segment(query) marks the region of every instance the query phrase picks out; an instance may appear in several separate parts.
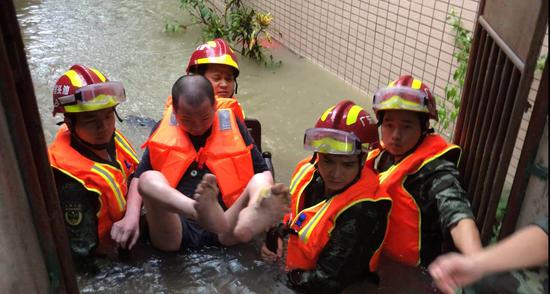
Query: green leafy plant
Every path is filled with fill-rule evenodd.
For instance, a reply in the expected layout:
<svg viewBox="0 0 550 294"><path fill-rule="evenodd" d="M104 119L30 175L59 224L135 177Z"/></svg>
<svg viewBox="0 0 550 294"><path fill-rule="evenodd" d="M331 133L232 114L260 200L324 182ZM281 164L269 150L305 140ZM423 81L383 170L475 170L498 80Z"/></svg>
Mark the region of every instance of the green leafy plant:
<svg viewBox="0 0 550 294"><path fill-rule="evenodd" d="M541 71L543 71L546 62L547 56L548 55L544 54L540 56L539 56L538 60L537 58L536 70Z"/></svg>
<svg viewBox="0 0 550 294"><path fill-rule="evenodd" d="M202 37L203 41L211 40L215 38L223 38L230 42L233 46L237 46L237 50L243 55L265 65L272 64L280 64L280 62L274 62L272 55L267 56L266 49L262 45L262 39L270 43L273 40L267 30L271 23L273 18L270 13L258 12L251 8L244 6L240 0L228 0L224 1L224 6L222 10L209 0L180 0L180 7L191 15L195 22L185 25L171 23L165 25L165 31L170 32L174 32L191 25L200 24L203 26L203 30Z"/></svg>
<svg viewBox="0 0 550 294"><path fill-rule="evenodd" d="M448 83L445 87L445 101L450 102L444 107L438 109L439 126L438 131L447 130L456 120L459 113L461 101L461 95L467 70L468 61L472 40L472 33L464 27L459 16L458 17L455 10L451 9L450 15L446 18L450 23L452 30L455 34L455 46L456 50L453 55L457 63L457 67L453 73L453 79L454 83Z"/></svg>

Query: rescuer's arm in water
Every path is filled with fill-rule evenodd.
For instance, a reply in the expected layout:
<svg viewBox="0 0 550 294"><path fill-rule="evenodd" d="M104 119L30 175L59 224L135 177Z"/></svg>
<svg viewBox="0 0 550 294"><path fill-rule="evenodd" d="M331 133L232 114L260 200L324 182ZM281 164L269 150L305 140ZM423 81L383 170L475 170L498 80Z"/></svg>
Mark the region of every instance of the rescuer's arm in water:
<svg viewBox="0 0 550 294"><path fill-rule="evenodd" d="M111 230L111 238L121 247L131 249L135 244L140 234L139 227L139 223L141 210L142 200L137 190L139 178L132 178L129 185L126 202L126 211L124 217L120 220L114 223Z"/></svg>
<svg viewBox="0 0 550 294"><path fill-rule="evenodd" d="M99 195L84 188L84 186L78 182L58 171L54 169L54 173L60 204L63 214L66 229L68 236L71 251L75 257L84 257L93 254L98 244L97 221L97 213L99 210Z"/></svg>
<svg viewBox="0 0 550 294"><path fill-rule="evenodd" d="M289 283L291 287L309 292L332 292L341 291L343 286L365 278L371 278L376 284L377 280L376 274L369 271L369 263L373 255L383 243L387 225L387 219L391 204L388 200L374 202L364 202L355 205L343 213L337 220L329 242L320 254L316 268L308 271L293 270L288 273Z"/></svg>
<svg viewBox="0 0 550 294"><path fill-rule="evenodd" d="M486 274L529 267L543 264L548 261L548 220L546 217L544 226L531 225L517 232L496 244L470 255L463 255L455 253L450 253L440 256L429 266L429 270L439 289L446 293L454 293L455 288L468 285L480 279Z"/></svg>
<svg viewBox="0 0 550 294"><path fill-rule="evenodd" d="M284 225L281 223L273 227L268 230L266 240L262 245L260 252L262 261L263 260L266 262L271 263L275 262L281 259L283 255L283 245L284 241L280 235L282 234L278 233L284 230ZM271 250L268 246L272 246ZM271 243L269 245L266 243ZM276 245L276 250L274 249Z"/></svg>

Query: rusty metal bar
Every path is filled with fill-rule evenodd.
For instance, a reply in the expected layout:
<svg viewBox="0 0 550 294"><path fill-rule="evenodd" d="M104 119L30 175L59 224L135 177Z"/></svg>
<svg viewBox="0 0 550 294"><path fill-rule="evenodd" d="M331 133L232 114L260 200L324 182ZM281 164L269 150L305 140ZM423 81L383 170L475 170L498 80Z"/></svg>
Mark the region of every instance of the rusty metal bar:
<svg viewBox="0 0 550 294"><path fill-rule="evenodd" d="M475 62L472 63L473 58L469 58L468 74L465 81L464 91L461 100L462 105L457 122L455 125L455 133L458 134L459 141L455 142L457 144L464 147L467 137L468 129L463 127L471 116L471 112L476 102L473 96L477 88L476 86L478 81L475 77L479 76L482 54L479 53L481 47L485 42L486 32L478 25L479 29L475 30L478 35L479 33L479 38L475 38L473 43L478 46L472 45L471 54L476 54L470 56L475 56ZM468 153L465 149L462 156L464 161Z"/></svg>
<svg viewBox="0 0 550 294"><path fill-rule="evenodd" d="M482 30L481 32L482 42L478 43L483 48L478 56L479 62L475 64L477 68L476 71L477 75L473 77L473 84L471 99L471 107L468 108L464 123L466 127L465 137L461 146L463 147L464 152L463 156L464 160L460 171L464 180L464 185L467 191L471 192L472 190L468 188L471 184L472 180L471 175L471 168L474 146L472 142L474 136L472 135L475 131L475 118L480 115L480 111L479 111L483 88L479 86L485 78L487 74L487 70L486 70L488 58L487 56L490 54L490 41L487 37L486 33ZM470 199L473 202L474 214L479 200L474 193L469 193Z"/></svg>
<svg viewBox="0 0 550 294"><path fill-rule="evenodd" d="M504 68L507 70L502 72L502 78L503 82L499 87L499 92L497 97L495 97L495 104L493 113L488 127L489 129L488 141L483 150L483 154L480 165L486 172L486 176L482 178L478 178L475 188L475 194L482 199L479 203L477 216L479 220L484 218L485 210L488 204L489 198L486 196L490 187L490 180L494 178L496 171L494 161L500 150L504 132L500 126L505 118L507 109L510 110L512 101L507 98L512 90L510 81L514 68L512 63L509 59L505 58Z"/></svg>
<svg viewBox="0 0 550 294"><path fill-rule="evenodd" d="M482 29L480 32L480 40L479 44L478 53L474 67L475 68L474 75L471 80L472 86L470 89L468 97L470 102L465 110L465 116L464 125L468 123L474 115L473 112L477 105L477 101L476 99L479 89L477 85L479 81L477 78L482 74L483 70L483 57L485 52L486 46L486 34ZM471 130L466 127L464 130L464 136L462 141L460 142L463 147L467 144L468 134Z"/></svg>
<svg viewBox="0 0 550 294"><path fill-rule="evenodd" d="M466 137L463 132L467 132L463 127L466 114L468 113L467 110L471 103L471 90L476 88L471 85L476 81L471 77L477 76L476 72L478 69L475 65L479 64L478 61L479 56L478 51L480 41L482 38L483 29L477 20L482 13L485 6L485 0L481 0L478 6L476 17L475 26L473 34L473 38L470 51L470 58L468 59L468 63L464 86L461 99L461 107L455 126L453 143L463 146L460 141ZM459 169L461 173L463 177L464 175L462 167L462 160L459 164Z"/></svg>
<svg viewBox="0 0 550 294"><path fill-rule="evenodd" d="M31 205L35 224L47 267L50 274L51 291L57 292L78 293L78 288L75 277L61 210L58 201L52 174L47 155L45 141L26 57L14 6L12 1L0 1L1 44L4 52L0 61L0 70L2 74L4 85L9 97L2 97L1 103L4 107L14 143L19 148L15 151L25 185L28 199Z"/></svg>
<svg viewBox="0 0 550 294"><path fill-rule="evenodd" d="M490 121L486 119L484 114L481 124L477 126L481 131L480 135L481 141L476 147L475 154L473 161L473 167L470 171L472 172L472 183L475 183L476 190L470 190L474 196L475 203L474 212L478 209L483 196L478 188L486 177L491 177L492 175L488 173L487 166L487 159L490 155L489 150L494 142L495 132L494 123L494 119ZM487 82L491 86L485 88L489 89L489 93L486 96L487 104L493 113L498 113L502 108L502 104L498 103L499 97L499 91L502 81L502 75L487 76L492 80ZM496 61L494 71L502 73L506 59L502 51L498 50L498 46L495 46Z"/></svg>
<svg viewBox="0 0 550 294"><path fill-rule="evenodd" d="M496 176L485 179L483 193L485 200L480 210L484 213L477 215L477 219L482 221L483 225L481 229L481 239L485 245L490 240L495 219L496 208L500 199L505 177L507 173L509 164L514 146L514 142L509 142L508 134L510 129L502 126L510 125L507 123L513 115L514 106L517 104L516 98L518 93L518 85L521 83L522 75L520 71L514 68L504 103L504 108L500 116L497 135L495 142L491 151L491 155L488 169ZM517 126L519 129L519 122Z"/></svg>
<svg viewBox="0 0 550 294"><path fill-rule="evenodd" d="M469 154L466 169L469 172L468 191L478 178L479 169L473 167L476 163L476 161L470 159L476 158L479 154L475 151L487 143L481 135L483 129L482 125L484 120L485 115L483 114L487 113L488 100L483 98L488 96L489 87L479 87L480 96L478 96L476 100L478 107L477 115L471 119L472 123L470 127L472 128L471 142L469 145ZM494 43L489 37L486 44L488 51L487 60L483 62L487 64L483 77L483 85L487 85L492 77L490 73L494 71L495 65L493 61L496 57L493 55L498 54L498 50Z"/></svg>
<svg viewBox="0 0 550 294"><path fill-rule="evenodd" d="M488 56L490 53L490 43L488 39L484 38L484 42L479 45L484 47L480 55L480 62L477 64L479 67L478 75L473 77L475 81L473 92L471 96L471 103L472 107L467 108L466 120L464 122L466 126L466 130L465 137L461 145L464 151L463 157L465 162L462 166L461 174L463 174L465 186L468 187L471 181L470 178L469 166L471 163L471 150L473 138L472 134L475 130L475 119L479 114L479 110L481 98L482 87L478 86L485 77L487 73L486 67L487 67ZM481 36L487 36L484 32Z"/></svg>
<svg viewBox="0 0 550 294"><path fill-rule="evenodd" d="M513 65L505 56L501 56L503 60L501 60L502 67L499 66L502 75L495 75L498 79L498 84L493 86L498 87L497 94L493 97L489 97L493 103L493 113L502 113L504 110L504 98L509 88L509 85L513 69ZM501 116L494 115L488 123L490 125L483 125L487 130L486 139L486 143L481 151L482 155L480 158L475 158L480 160L479 167L477 168L487 169L489 162L488 162L491 154L491 150L496 143L497 134L499 130L498 126L501 120ZM482 185L482 181L486 178L482 178L478 179L478 185ZM482 197L481 191L477 191L478 195Z"/></svg>
<svg viewBox="0 0 550 294"><path fill-rule="evenodd" d="M479 16L478 20L482 26L486 29L488 33L491 37L506 54L518 69L521 72L523 72L525 67L525 63L516 54L498 35L491 27L484 18L483 16Z"/></svg>
<svg viewBox="0 0 550 294"><path fill-rule="evenodd" d="M537 152L537 149L543 133L544 125L547 119L548 111L548 82L549 60L547 58L539 87L527 131L527 135L524 141L516 172L507 204L507 208L503 220L501 230L499 235L499 239L503 239L513 233L515 229L522 205L529 178L529 174L527 171L528 164L532 162Z"/></svg>

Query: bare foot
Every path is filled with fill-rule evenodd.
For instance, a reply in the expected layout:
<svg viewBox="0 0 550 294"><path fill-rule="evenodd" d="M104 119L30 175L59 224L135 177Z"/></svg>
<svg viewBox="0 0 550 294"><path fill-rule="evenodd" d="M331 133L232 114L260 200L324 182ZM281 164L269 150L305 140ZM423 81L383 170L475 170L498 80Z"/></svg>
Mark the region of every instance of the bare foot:
<svg viewBox="0 0 550 294"><path fill-rule="evenodd" d="M252 203L240 212L234 232L235 237L241 242L248 242L256 235L263 232L276 223L281 220L284 215L290 211L290 197L288 188L283 184L279 183L269 187L271 188L266 187L261 190L256 198L256 201Z"/></svg>
<svg viewBox="0 0 550 294"><path fill-rule="evenodd" d="M229 230L229 225L225 218L223 209L218 202L218 196L219 190L216 181L216 177L212 174L207 173L203 176L202 180L197 187L195 191L194 198L196 200L195 205L195 209L197 212L197 221L202 227L204 229L217 234L227 233Z"/></svg>

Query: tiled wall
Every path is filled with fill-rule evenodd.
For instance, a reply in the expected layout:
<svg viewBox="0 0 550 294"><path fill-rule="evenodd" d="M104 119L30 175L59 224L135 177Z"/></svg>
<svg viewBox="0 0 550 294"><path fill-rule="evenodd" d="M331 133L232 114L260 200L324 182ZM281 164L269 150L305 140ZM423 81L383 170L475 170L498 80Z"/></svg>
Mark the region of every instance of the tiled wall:
<svg viewBox="0 0 550 294"><path fill-rule="evenodd" d="M375 91L400 75L408 73L430 85L437 97L445 97L444 88L449 83L453 83L452 78L456 65L453 55L455 51L452 28L447 19L452 9L461 17L464 27L473 31L479 0L273 0L244 0L243 2L258 11L270 12L274 17L271 27L272 35L291 50L339 77L351 85L360 89L369 98ZM506 182L511 185L531 112L527 111L524 118ZM529 99L533 103L539 82L536 78ZM544 42L543 55L548 53L548 33ZM450 136L453 129L452 125L444 135ZM438 108L443 106L443 99L438 99ZM540 71L534 78L540 77Z"/></svg>
<svg viewBox="0 0 550 294"><path fill-rule="evenodd" d="M445 1L427 0L413 0L407 1L389 0L383 1L373 0L246 0L244 2L259 11L267 11L273 13L274 19L272 24L273 32L280 32L283 36L278 38L285 46L331 72L351 85L358 88L370 96L376 90L402 74L410 74L430 85L437 97L444 97L444 87L451 81L455 65L453 55L455 51L453 34L447 18L452 8L461 17L465 28L472 30L479 1L467 0L449 0ZM443 105L441 98L438 103Z"/></svg>

